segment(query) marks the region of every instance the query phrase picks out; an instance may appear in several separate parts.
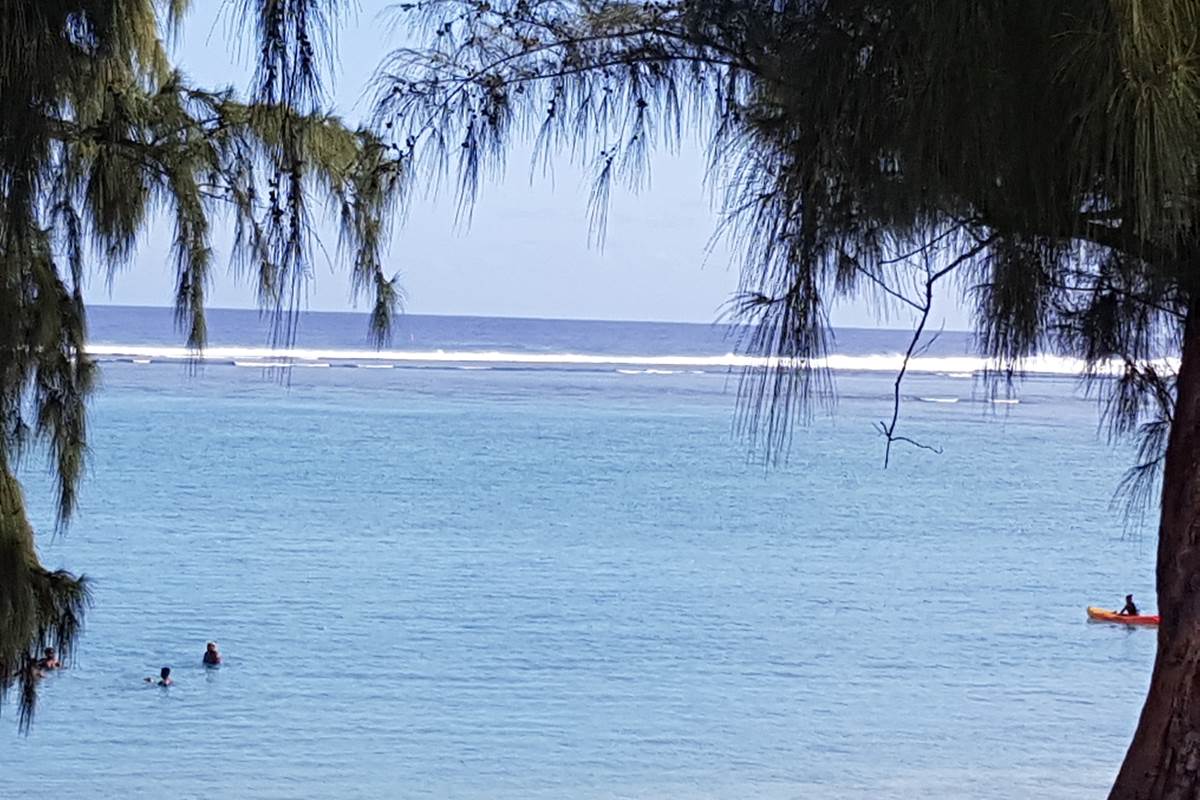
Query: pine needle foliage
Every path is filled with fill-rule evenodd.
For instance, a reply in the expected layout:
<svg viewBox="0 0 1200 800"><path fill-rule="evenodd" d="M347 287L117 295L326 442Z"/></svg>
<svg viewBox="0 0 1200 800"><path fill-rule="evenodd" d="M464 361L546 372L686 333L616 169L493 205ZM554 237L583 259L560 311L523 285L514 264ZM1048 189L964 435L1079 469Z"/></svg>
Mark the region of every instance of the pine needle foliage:
<svg viewBox="0 0 1200 800"><path fill-rule="evenodd" d="M36 697L36 659L47 645L70 657L90 598L86 579L41 566L16 475L22 456L32 449L49 453L56 484L59 527L74 513L87 449L87 402L96 383L96 366L86 352L85 281L92 275L110 276L131 259L140 236L152 220L166 218L172 223L176 319L189 346L198 352L206 343L205 300L216 259L211 239L214 223L230 219L235 232L233 266L253 279L260 305L275 317L278 342L290 339L303 292L314 266L314 214L331 214L338 222L355 293L372 297L371 331L378 342L386 338L400 295L393 279L384 274L382 258L389 225L402 199L402 166L381 139L365 129L354 129L320 110L320 45L340 8L334 3L293 0L245 0L243 11L256 23L259 69L252 97L243 101L232 91L194 88L172 67L163 39L187 14L188 0L0 0L0 221L0 703L15 690L22 728L28 728Z"/></svg>
<svg viewBox="0 0 1200 800"><path fill-rule="evenodd" d="M593 216L602 230L612 181L638 186L646 180L649 152L695 138L709 152L709 183L724 213L720 232L740 257L742 284L730 314L744 324L743 352L773 359L772 367L749 370L741 387L744 430L769 451L783 449L791 424L830 387L813 366L829 349L828 309L841 298L864 296L920 309L928 281L955 281L976 311L977 341L1001 380L1010 379L1034 353L1060 353L1084 358L1114 435L1147 432L1146 475L1152 477L1173 390L1170 356L1177 354L1182 321L1197 289L1191 257L1197 251L1200 67L1200 1L952 0L685 0L647 3L618 0L426 0L394 8L419 44L392 52L378 74L378 122L404 152L411 180L454 179L467 206L485 179L499 173L514 142L533 141L539 159L563 153L594 169Z"/></svg>

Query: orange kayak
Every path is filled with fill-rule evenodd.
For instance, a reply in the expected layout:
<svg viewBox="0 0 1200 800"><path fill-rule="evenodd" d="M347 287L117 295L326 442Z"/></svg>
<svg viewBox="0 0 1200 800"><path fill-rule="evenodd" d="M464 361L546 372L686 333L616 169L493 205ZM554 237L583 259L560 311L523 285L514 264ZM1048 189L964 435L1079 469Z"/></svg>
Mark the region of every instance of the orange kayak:
<svg viewBox="0 0 1200 800"><path fill-rule="evenodd" d="M1159 615L1122 615L1117 612L1097 607L1087 607L1087 615L1091 620L1129 625L1140 625L1157 626L1160 621Z"/></svg>

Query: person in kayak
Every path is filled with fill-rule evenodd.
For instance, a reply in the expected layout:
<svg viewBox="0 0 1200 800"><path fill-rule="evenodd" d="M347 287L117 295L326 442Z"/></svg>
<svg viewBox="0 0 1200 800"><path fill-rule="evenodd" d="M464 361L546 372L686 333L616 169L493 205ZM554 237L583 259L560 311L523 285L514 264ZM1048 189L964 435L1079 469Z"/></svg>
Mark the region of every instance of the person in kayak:
<svg viewBox="0 0 1200 800"><path fill-rule="evenodd" d="M1125 600L1125 606L1119 611L1117 613L1122 616L1138 616L1139 612L1131 594L1127 594Z"/></svg>

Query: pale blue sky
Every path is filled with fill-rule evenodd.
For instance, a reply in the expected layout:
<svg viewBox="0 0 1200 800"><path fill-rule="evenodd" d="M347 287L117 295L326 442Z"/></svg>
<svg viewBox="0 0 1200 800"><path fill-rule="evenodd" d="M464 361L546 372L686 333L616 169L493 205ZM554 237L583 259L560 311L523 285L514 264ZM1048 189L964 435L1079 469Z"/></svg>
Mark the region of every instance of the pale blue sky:
<svg viewBox="0 0 1200 800"><path fill-rule="evenodd" d="M513 157L506 180L486 187L468 229L454 224L454 204L448 199L414 203L406 223L397 227L389 259L389 271L400 271L410 313L712 322L736 288L737 275L724 248L709 253L706 247L717 220L703 186L702 156L694 147L677 156L662 155L654 159L650 186L637 195L614 193L604 251L588 246L587 177L566 163L556 164L553 182L539 178L530 185L528 161ZM360 13L341 30L338 51L341 61L332 87L335 109L351 121L369 114L370 78L384 54L400 40L381 13L390 2L364 0ZM244 52L238 53L220 0L199 1L174 49L177 62L200 85L247 87L252 77ZM138 305L165 305L171 302L173 278L168 258L171 224L163 220L145 237L133 267L117 276L110 289L98 280L89 289L93 301ZM314 310L351 310L348 280L336 264L320 268L309 290L308 307ZM253 290L221 271L209 294L212 307L253 307ZM836 324L874 326L872 311L861 303L836 310ZM966 328L964 315L944 302L937 323L945 316L946 328ZM906 318L894 316L890 326L906 326ZM332 232L325 237L331 248L337 239Z"/></svg>

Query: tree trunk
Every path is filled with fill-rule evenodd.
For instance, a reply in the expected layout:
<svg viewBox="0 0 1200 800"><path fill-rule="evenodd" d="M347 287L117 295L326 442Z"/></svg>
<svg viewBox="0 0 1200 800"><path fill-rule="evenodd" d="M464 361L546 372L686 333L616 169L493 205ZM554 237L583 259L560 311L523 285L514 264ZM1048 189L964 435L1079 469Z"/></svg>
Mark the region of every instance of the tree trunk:
<svg viewBox="0 0 1200 800"><path fill-rule="evenodd" d="M1174 414L1165 460L1156 575L1159 613L1162 619L1158 631L1157 652L1149 692L1132 742L1110 795L1110 800L1200 800L1200 307L1193 303L1185 329Z"/></svg>

